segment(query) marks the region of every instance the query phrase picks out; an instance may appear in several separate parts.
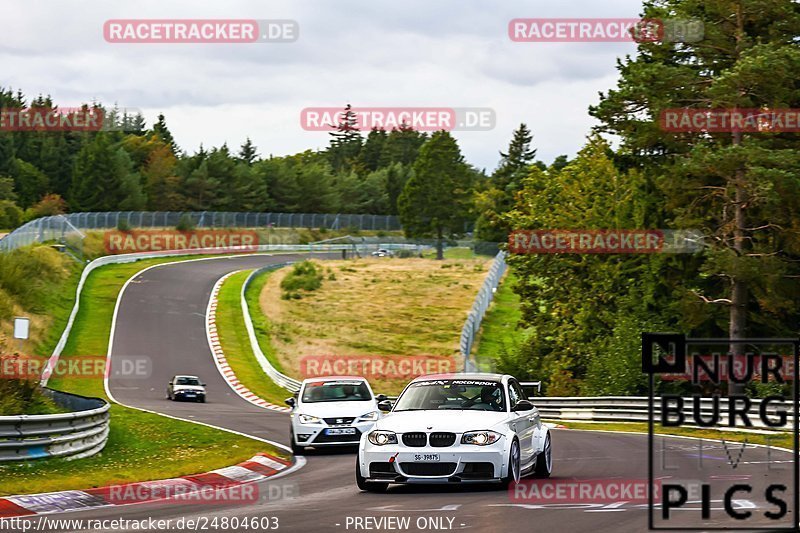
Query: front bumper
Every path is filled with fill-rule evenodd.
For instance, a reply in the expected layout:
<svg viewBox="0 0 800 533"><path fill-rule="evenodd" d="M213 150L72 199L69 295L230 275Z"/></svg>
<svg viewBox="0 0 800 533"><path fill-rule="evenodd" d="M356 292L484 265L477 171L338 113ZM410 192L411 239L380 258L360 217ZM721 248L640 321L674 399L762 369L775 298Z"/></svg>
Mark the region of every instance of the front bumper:
<svg viewBox="0 0 800 533"><path fill-rule="evenodd" d="M362 475L367 481L395 483L485 483L500 482L507 474L508 467L504 439L485 447L457 444L445 448L429 447L414 448L401 445L374 446L365 437L359 450L359 467ZM429 461L426 457L432 454L438 455L438 461Z"/></svg>
<svg viewBox="0 0 800 533"><path fill-rule="evenodd" d="M173 398L180 400L189 400L193 401L205 398L206 394L205 392L197 391L190 391L182 390L173 392Z"/></svg>
<svg viewBox="0 0 800 533"><path fill-rule="evenodd" d="M298 421L296 417L292 417L292 429L296 445L304 447L352 446L358 445L362 435L372 430L376 422L367 422L353 423L341 426L337 425L333 426L325 424L303 424ZM351 429L355 431L351 433L345 433Z"/></svg>

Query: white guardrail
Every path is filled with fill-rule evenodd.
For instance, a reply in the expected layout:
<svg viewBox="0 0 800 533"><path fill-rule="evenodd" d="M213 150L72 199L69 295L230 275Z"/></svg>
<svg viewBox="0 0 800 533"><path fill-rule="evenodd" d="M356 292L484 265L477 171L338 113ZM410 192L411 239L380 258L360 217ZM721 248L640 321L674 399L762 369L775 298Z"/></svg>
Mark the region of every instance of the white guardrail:
<svg viewBox="0 0 800 533"><path fill-rule="evenodd" d="M470 361L470 355L475 339L487 310L494 296L496 290L507 268L506 254L503 250L497 253L483 284L475 300L462 329L460 340L460 353L463 359L463 370L467 372L476 370L476 365Z"/></svg>
<svg viewBox="0 0 800 533"><path fill-rule="evenodd" d="M531 399L539 411L543 419L570 421L609 422L649 422L649 406L647 397L623 397L619 396L597 397L541 397L535 396ZM709 421L717 412L723 422L727 421L730 413L728 398L722 396L719 400L719 410L714 410L712 398L700 398L699 403L699 414L703 421ZM765 425L760 417L761 400L753 398L746 414L755 428L787 431L793 429L793 417L791 413L787 414L785 426L771 427ZM685 419L684 425L696 426L695 419L693 398L685 397L681 411ZM661 397L654 397L653 418L658 423L661 416ZM765 414L772 420L778 420L778 405L772 404L765 407Z"/></svg>
<svg viewBox="0 0 800 533"><path fill-rule="evenodd" d="M249 308L246 299L246 291L254 277L263 272L276 269L290 264L289 262L276 265L272 265L260 268L252 271L243 284L241 292L241 307L251 347L254 354L263 371L278 385L293 393L297 393L300 389L301 381L295 379L285 375L278 371L269 361L261 349L256 336Z"/></svg>
<svg viewBox="0 0 800 533"><path fill-rule="evenodd" d="M43 392L58 404L74 411L61 414L5 416L0 417L0 462L15 461L54 457L67 457L77 459L93 455L102 450L108 439L110 416L110 403L98 398L88 398L44 388Z"/></svg>

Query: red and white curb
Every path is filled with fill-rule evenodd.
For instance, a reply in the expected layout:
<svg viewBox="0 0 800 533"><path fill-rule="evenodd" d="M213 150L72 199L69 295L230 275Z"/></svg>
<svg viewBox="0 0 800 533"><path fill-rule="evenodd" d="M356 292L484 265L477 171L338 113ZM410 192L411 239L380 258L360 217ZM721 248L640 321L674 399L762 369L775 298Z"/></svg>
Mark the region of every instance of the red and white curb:
<svg viewBox="0 0 800 533"><path fill-rule="evenodd" d="M543 425L548 428L551 429L568 429L567 427L561 424L545 422L544 421Z"/></svg>
<svg viewBox="0 0 800 533"><path fill-rule="evenodd" d="M287 407L279 406L266 401L251 391L241 383L228 363L220 343L216 323L216 314L219 291L225 280L241 271L236 271L225 275L217 281L212 290L206 314L206 327L209 345L213 354L216 366L221 374L233 390L241 397L252 404L266 409L287 413L292 410Z"/></svg>
<svg viewBox="0 0 800 533"><path fill-rule="evenodd" d="M74 490L27 495L12 496L0 498L0 518L19 517L134 504L158 502L181 504L194 503L209 505L239 501L253 504L259 497L255 486L246 491L244 486L276 476L292 466L292 462L267 454L258 454L246 462L205 473L164 480L131 483L84 490Z"/></svg>

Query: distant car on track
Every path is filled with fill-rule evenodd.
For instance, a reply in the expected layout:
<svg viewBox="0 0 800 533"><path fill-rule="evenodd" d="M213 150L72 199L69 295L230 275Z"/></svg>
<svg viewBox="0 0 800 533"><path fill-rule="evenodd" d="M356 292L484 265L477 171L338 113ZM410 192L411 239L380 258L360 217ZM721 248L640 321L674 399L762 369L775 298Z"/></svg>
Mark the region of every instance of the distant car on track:
<svg viewBox="0 0 800 533"><path fill-rule="evenodd" d="M349 445L353 446L357 445L363 433L370 431L381 415L376 401L386 398L381 395L376 398L366 379L362 377L344 376L332 376L304 380L296 397L289 398L285 402L292 408L291 421L291 447L294 454L302 454L307 447L323 447Z"/></svg>
<svg viewBox="0 0 800 533"><path fill-rule="evenodd" d="M167 388L167 399L174 401L179 400L190 400L198 402L205 403L206 399L206 384L201 381L198 377L187 375L176 375L170 381Z"/></svg>
<svg viewBox="0 0 800 533"><path fill-rule="evenodd" d="M375 251L370 254L375 257L393 257L394 253L390 250L386 249L379 249Z"/></svg>
<svg viewBox="0 0 800 533"><path fill-rule="evenodd" d="M379 408L392 411L379 420L373 429L361 438L356 464L356 482L361 491L384 491L390 483L438 483L493 482L508 485L519 481L522 476L534 474L540 477L549 477L552 470L552 455L549 429L543 425L538 411L525 396L518 381L509 375L471 373L421 376L408 384L393 407L388 401L380 402Z"/></svg>

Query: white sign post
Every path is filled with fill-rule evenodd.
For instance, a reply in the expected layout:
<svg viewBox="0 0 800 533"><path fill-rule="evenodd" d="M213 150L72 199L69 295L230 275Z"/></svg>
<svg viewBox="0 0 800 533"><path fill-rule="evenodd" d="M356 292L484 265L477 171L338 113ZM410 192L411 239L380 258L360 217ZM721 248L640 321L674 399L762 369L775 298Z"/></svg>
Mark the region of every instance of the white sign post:
<svg viewBox="0 0 800 533"><path fill-rule="evenodd" d="M21 317L14 317L14 331L13 336L15 339L26 340L29 338L29 328L30 322L29 318Z"/></svg>
<svg viewBox="0 0 800 533"><path fill-rule="evenodd" d="M29 338L30 323L30 319L25 317L14 317L14 326L13 337L18 340L19 347L19 351L22 352L23 346L23 341Z"/></svg>

